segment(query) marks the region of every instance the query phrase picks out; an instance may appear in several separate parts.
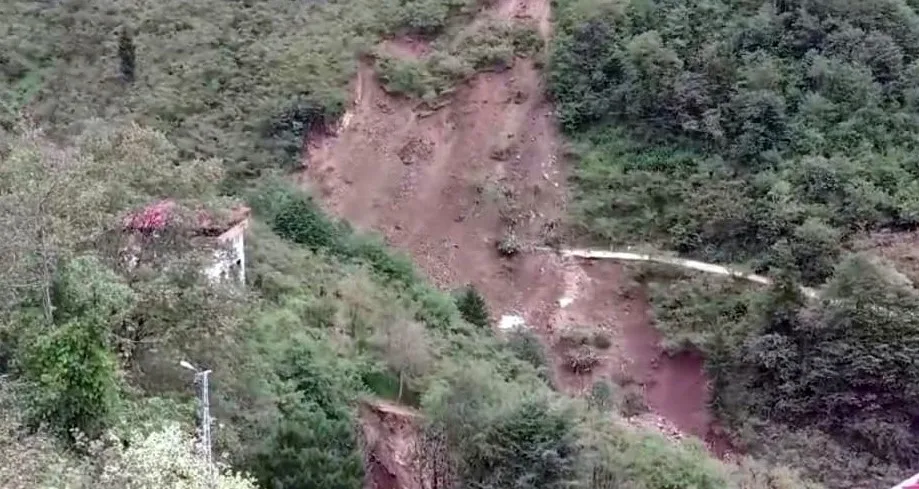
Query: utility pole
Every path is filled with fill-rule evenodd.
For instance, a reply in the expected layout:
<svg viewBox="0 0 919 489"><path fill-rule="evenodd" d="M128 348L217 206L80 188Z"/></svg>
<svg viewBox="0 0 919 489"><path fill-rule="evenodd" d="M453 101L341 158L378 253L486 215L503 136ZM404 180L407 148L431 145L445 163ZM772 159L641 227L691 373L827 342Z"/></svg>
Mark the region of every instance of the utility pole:
<svg viewBox="0 0 919 489"><path fill-rule="evenodd" d="M199 428L199 448L204 456L207 464L210 485L212 488L216 487L215 474L212 457L211 420L209 402L209 389L208 376L212 372L210 369L202 371L197 368L188 362L184 360L180 362L180 366L195 372L194 383L197 389L197 393L199 402L199 417L201 426Z"/></svg>

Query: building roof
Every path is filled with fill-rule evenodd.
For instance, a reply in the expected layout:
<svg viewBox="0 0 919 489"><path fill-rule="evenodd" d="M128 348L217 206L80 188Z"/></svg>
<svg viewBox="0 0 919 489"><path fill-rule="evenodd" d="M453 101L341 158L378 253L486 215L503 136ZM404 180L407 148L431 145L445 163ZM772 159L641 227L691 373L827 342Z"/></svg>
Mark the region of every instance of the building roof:
<svg viewBox="0 0 919 489"><path fill-rule="evenodd" d="M124 217L122 223L125 230L140 232L152 232L164 230L171 225L175 224L179 217L179 210L176 202L170 199L163 199L149 204L139 209L129 213ZM207 235L220 234L224 232L248 218L251 212L249 208L244 206L237 206L225 214L220 215L203 209L197 211L193 225L198 233Z"/></svg>

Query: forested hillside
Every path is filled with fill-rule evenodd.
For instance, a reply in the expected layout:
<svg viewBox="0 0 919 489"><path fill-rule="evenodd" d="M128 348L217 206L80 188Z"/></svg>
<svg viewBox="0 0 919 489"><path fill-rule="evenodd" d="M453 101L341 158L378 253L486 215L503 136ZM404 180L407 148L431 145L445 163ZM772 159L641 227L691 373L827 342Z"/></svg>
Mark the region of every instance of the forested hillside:
<svg viewBox="0 0 919 489"><path fill-rule="evenodd" d="M619 242L647 241L690 255L726 262L752 262L761 269L794 267L808 284L825 281L845 243L858 231L880 229L914 229L917 222L917 162L915 152L919 122L916 74L919 69L919 14L904 1L850 2L829 0L762 2L714 1L681 2L558 2L559 31L550 76L563 123L582 143L582 159L575 175L578 222L594 238Z"/></svg>
<svg viewBox="0 0 919 489"><path fill-rule="evenodd" d="M695 276L658 282L653 292L658 324L671 351L702 351L715 388L715 406L737 443L750 453L791 464L831 487L881 487L917 470L916 393L916 278L895 271L897 264L883 261L872 252L872 232L911 232L917 227L919 104L919 18L914 4L901 0L866 2L815 0L763 2L704 0L699 1L609 2L558 0L556 10L558 28L549 75L563 125L574 141L574 221L582 238L600 243L647 244L720 263L743 263L778 279L771 291ZM817 287L820 299L807 299L797 288L803 284Z"/></svg>
<svg viewBox="0 0 919 489"><path fill-rule="evenodd" d="M678 444L619 424L615 392L587 403L562 397L547 384L542 346L526 331L501 340L487 326L489 314L472 290L455 298L428 285L407 259L327 216L279 170L299 165L304 138L323 131L343 112L357 62L385 33L406 32L444 38L444 51L424 66L396 66L381 59L378 69L394 90L426 95L415 82L457 83L480 69L535 48L528 29L487 24L480 37L449 37L482 6L473 2L431 0L368 2L66 0L50 3L11 1L0 4L2 139L0 146L0 291L0 486L7 488L343 488L371 487L373 461L357 416L359 403L383 397L422 410L424 436L418 446L427 487L537 488L633 486L642 488L805 487L791 472L746 460L737 465L720 464L695 443ZM200 272L212 253L198 245L202 220L210 224L244 203L254 212L247 240L247 283L211 282ZM192 376L180 360L212 370L210 389L217 469L208 465L194 446L195 403ZM126 254L126 232L137 211L157 202L150 227L139 227L142 251Z"/></svg>

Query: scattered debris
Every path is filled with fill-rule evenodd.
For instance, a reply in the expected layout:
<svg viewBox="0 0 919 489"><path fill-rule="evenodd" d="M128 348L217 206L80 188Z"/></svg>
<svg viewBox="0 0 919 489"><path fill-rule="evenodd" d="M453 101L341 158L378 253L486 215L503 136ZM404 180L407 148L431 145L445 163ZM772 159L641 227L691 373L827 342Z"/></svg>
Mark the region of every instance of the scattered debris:
<svg viewBox="0 0 919 489"><path fill-rule="evenodd" d="M502 315L498 323L498 328L503 331L506 331L518 328L527 328L524 318L518 315Z"/></svg>
<svg viewBox="0 0 919 489"><path fill-rule="evenodd" d="M406 142L399 150L397 154L402 163L406 165L411 165L422 162L429 159L433 155L434 144L428 140L417 137L413 137Z"/></svg>

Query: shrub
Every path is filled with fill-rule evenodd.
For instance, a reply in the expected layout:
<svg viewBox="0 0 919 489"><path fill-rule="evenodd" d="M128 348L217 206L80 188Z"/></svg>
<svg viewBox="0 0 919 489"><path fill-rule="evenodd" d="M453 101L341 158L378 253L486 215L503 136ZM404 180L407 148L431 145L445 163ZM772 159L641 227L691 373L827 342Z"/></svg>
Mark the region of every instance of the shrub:
<svg viewBox="0 0 919 489"><path fill-rule="evenodd" d="M585 374L591 372L595 366L599 364L600 360L594 350L589 345L581 345L583 346L568 350L565 355L566 366L575 374Z"/></svg>
<svg viewBox="0 0 919 489"><path fill-rule="evenodd" d="M423 61L382 56L378 56L376 64L377 73L387 92L422 98L433 98L438 96L445 82L431 73L428 65Z"/></svg>
<svg viewBox="0 0 919 489"><path fill-rule="evenodd" d="M600 349L607 349L612 345L612 341L608 333L602 330L598 330L593 332L591 340L592 344L596 347Z"/></svg>
<svg viewBox="0 0 919 489"><path fill-rule="evenodd" d="M337 357L328 343L300 333L288 338L281 351L275 352L281 400L280 406L281 418L266 427L268 431L260 442L248 447L245 466L259 481L261 486L279 489L302 487L327 487L335 489L356 489L362 487L363 469L352 405L360 389L361 381L355 364Z"/></svg>
<svg viewBox="0 0 919 489"><path fill-rule="evenodd" d="M305 197L301 196L291 200L282 208L278 212L274 218L272 226L274 231L284 238L305 246L314 251L325 250L336 251L341 249L340 230L312 201Z"/></svg>
<svg viewBox="0 0 919 489"><path fill-rule="evenodd" d="M575 478L574 466L578 453L574 413L564 404L553 399L547 391L505 381L491 369L475 365L452 367L425 396L424 405L429 417L429 427L441 432L455 466L455 484L459 487L542 489L559 489L569 486Z"/></svg>
<svg viewBox="0 0 919 489"><path fill-rule="evenodd" d="M550 375L548 359L542 344L538 337L530 330L526 328L516 328L508 333L506 345L516 357L532 365L544 380L548 380Z"/></svg>
<svg viewBox="0 0 919 489"><path fill-rule="evenodd" d="M820 0L793 8L757 12L748 5L727 1L656 4L654 9L617 7L588 0L559 0L553 12L556 23L547 80L562 124L577 142L573 200L577 228L596 241L628 244L640 241L711 261L748 263L752 258L775 267L793 266L813 286L828 278L841 250L858 230L916 226L908 189L916 186L917 175L907 158L919 133L919 121L910 115L917 101L910 63L915 63L915 40L903 33L919 34L919 17L909 1L895 0L867 7L839 6ZM777 246L788 248L788 257L775 256Z"/></svg>
<svg viewBox="0 0 919 489"><path fill-rule="evenodd" d="M531 54L542 45L542 39L533 27L516 22L507 22L490 19L483 22L477 22L464 29L459 29L435 43L432 51L418 59L394 57L381 50L376 51L376 71L387 92L423 99L430 102L451 92L455 85L467 79L479 70L506 69L513 64L515 56ZM408 5L414 8L424 5L437 4L438 0L423 0ZM440 22L435 20L429 26L434 30L439 29Z"/></svg>
<svg viewBox="0 0 919 489"><path fill-rule="evenodd" d="M508 68L513 64L515 55L527 55L537 50L542 44L542 39L533 27L519 22L511 22L494 19L489 19L483 22L478 23L459 33L457 40L452 43L452 50L464 59L477 70L495 69L500 70Z"/></svg>
<svg viewBox="0 0 919 489"><path fill-rule="evenodd" d="M613 387L608 381L602 380L597 380L592 386L588 399L588 405L591 409L595 409L601 411L610 411L619 403Z"/></svg>
<svg viewBox="0 0 919 489"><path fill-rule="evenodd" d="M619 408L621 414L626 417L631 417L640 415L650 411L645 399L644 393L638 384L629 384L624 387L621 392L621 402Z"/></svg>
<svg viewBox="0 0 919 489"><path fill-rule="evenodd" d="M108 349L106 339L103 333L104 325L93 319L75 319L53 329L37 338L25 348L22 360L22 372L26 385L25 396L28 416L34 425L47 424L60 435L67 435L72 428L96 437L108 423L117 399L117 360Z"/></svg>
<svg viewBox="0 0 919 489"><path fill-rule="evenodd" d="M582 455L580 471L581 487L593 489L613 489L623 487L658 489L689 487L700 489L720 489L728 487L723 467L710 457L699 443L674 443L656 434L635 431L614 425L607 415L590 419L582 439Z"/></svg>
<svg viewBox="0 0 919 489"><path fill-rule="evenodd" d="M385 281L397 284L410 285L419 281L414 265L408 257L398 251L387 249L385 244L375 237L351 234L342 246L339 252L349 259L367 263L374 272Z"/></svg>
<svg viewBox="0 0 919 489"><path fill-rule="evenodd" d="M307 135L319 134L326 129L330 121L334 120L340 114L342 107L330 107L326 104L305 95L301 95L282 108L276 116L265 122L262 132L263 136L261 143L265 150L275 158L281 168L288 170L295 170L301 167L301 155L304 139Z"/></svg>
<svg viewBox="0 0 919 489"><path fill-rule="evenodd" d="M503 255L509 257L514 255L521 251L522 244L516 234L513 230L506 230L496 245L499 252Z"/></svg>

